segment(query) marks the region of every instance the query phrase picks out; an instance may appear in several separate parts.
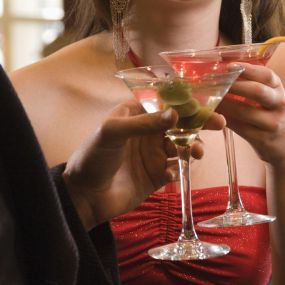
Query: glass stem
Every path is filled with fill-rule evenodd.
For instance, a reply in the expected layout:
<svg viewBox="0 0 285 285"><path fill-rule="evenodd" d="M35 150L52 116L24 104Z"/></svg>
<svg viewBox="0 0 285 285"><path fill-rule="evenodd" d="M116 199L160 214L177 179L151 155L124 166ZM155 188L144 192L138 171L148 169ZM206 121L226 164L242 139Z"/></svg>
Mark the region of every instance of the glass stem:
<svg viewBox="0 0 285 285"><path fill-rule="evenodd" d="M235 155L235 151L233 133L231 130L225 127L223 130L224 137L225 143L226 156L228 169L228 200L227 211L236 210L244 210L244 209L240 196L238 183L237 176L237 172Z"/></svg>
<svg viewBox="0 0 285 285"><path fill-rule="evenodd" d="M195 239L198 239L197 235L195 231L192 212L191 186L191 169L190 156L191 158L190 151L191 146L177 146L178 158L180 178L181 203L182 211L182 229L178 241L187 241Z"/></svg>

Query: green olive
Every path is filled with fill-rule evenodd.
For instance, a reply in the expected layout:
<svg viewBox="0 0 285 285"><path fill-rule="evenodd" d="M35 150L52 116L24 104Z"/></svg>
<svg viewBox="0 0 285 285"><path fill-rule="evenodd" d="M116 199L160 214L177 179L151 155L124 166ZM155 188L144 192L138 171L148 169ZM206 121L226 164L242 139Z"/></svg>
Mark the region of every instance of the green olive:
<svg viewBox="0 0 285 285"><path fill-rule="evenodd" d="M170 106L176 110L180 118L192 116L193 115L199 111L200 107L199 101L193 98L191 99L187 103L180 105L178 105Z"/></svg>
<svg viewBox="0 0 285 285"><path fill-rule="evenodd" d="M208 107L200 107L199 111L193 115L192 116L184 117L179 118L178 122L177 123L177 128L190 129L192 129L201 128L208 119L210 116L212 112L212 109Z"/></svg>
<svg viewBox="0 0 285 285"><path fill-rule="evenodd" d="M162 100L167 104L172 106L185 104L187 102L191 99L192 94L192 90L190 85L183 81L178 79L168 82L162 82L158 88L158 93Z"/></svg>

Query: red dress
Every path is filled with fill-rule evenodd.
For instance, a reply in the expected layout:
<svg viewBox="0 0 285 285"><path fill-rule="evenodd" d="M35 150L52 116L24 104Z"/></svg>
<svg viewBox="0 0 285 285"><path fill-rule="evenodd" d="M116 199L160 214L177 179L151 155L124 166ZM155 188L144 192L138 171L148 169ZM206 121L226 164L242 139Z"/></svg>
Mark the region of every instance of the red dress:
<svg viewBox="0 0 285 285"><path fill-rule="evenodd" d="M187 285L191 284L216 285L262 285L267 283L271 272L271 255L268 224L227 228L203 228L196 226L197 234L201 240L216 243L225 243L231 247L231 251L228 255L207 260L197 261L162 261L153 259L146 254L148 249L176 241L180 233L181 222L180 196L171 183L164 192L157 192L152 195L134 211L114 219L111 223L117 244L120 273L123 285ZM225 211L227 203L227 187L212 188L192 191L192 198L194 221L196 223L221 214ZM264 189L255 187L240 187L241 195L245 208L252 212L266 214L266 198Z"/></svg>

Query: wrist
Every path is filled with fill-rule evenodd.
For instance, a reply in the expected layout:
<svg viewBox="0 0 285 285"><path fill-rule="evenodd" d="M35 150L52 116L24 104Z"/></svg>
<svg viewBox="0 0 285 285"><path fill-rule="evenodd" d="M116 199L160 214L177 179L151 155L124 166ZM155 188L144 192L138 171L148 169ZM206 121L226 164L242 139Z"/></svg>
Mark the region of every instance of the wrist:
<svg viewBox="0 0 285 285"><path fill-rule="evenodd" d="M84 227L88 232L90 230L97 225L91 206L87 199L82 195L83 189L75 183L74 183L69 175L69 174L64 171L62 175L65 184L68 192L75 208Z"/></svg>
<svg viewBox="0 0 285 285"><path fill-rule="evenodd" d="M266 162L265 164L267 171L268 171L272 174L274 173L276 175L281 175L283 176L285 172L285 159L279 159L281 160L276 160L272 163L273 162Z"/></svg>

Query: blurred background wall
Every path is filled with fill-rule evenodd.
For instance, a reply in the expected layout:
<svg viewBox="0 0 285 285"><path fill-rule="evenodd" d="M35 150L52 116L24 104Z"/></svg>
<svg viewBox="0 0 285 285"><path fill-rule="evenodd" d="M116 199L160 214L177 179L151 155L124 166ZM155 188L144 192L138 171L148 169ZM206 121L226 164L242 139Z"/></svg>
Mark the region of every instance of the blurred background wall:
<svg viewBox="0 0 285 285"><path fill-rule="evenodd" d="M73 0L0 0L0 62L8 72L34 62L58 49L63 46L72 41L71 33L68 28L67 24L72 21L64 21L64 17L70 9ZM65 32L63 37L64 30Z"/></svg>

